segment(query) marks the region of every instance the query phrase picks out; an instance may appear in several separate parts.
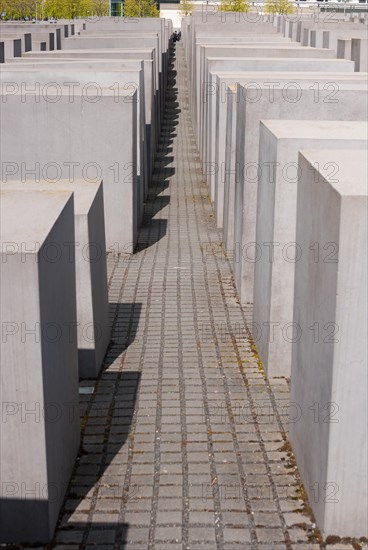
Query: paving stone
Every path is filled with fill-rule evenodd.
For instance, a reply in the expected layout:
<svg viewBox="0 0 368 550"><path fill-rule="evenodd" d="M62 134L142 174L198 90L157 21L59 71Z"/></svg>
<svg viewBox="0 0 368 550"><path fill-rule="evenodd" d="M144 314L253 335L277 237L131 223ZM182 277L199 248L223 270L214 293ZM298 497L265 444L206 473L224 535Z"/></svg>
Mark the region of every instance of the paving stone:
<svg viewBox="0 0 368 550"><path fill-rule="evenodd" d="M72 530L66 530L57 532L56 541L60 543L79 543L82 541L83 535L83 531L79 531L70 529Z"/></svg>
<svg viewBox="0 0 368 550"><path fill-rule="evenodd" d="M181 540L182 530L181 526L177 527L173 527L159 526L160 527L156 527L155 534L155 540L160 541L174 541L178 542Z"/></svg>
<svg viewBox="0 0 368 550"><path fill-rule="evenodd" d="M257 536L259 541L262 542L269 542L267 543L279 542L284 541L284 535L282 530L277 528L257 528Z"/></svg>
<svg viewBox="0 0 368 550"><path fill-rule="evenodd" d="M215 531L214 527L189 527L189 540L193 542L215 542Z"/></svg>
<svg viewBox="0 0 368 550"><path fill-rule="evenodd" d="M89 534L88 539L88 543L99 544L103 543L101 544L108 543L113 544L115 540L116 535L116 531L114 529L108 530L110 529L96 529L92 528Z"/></svg>

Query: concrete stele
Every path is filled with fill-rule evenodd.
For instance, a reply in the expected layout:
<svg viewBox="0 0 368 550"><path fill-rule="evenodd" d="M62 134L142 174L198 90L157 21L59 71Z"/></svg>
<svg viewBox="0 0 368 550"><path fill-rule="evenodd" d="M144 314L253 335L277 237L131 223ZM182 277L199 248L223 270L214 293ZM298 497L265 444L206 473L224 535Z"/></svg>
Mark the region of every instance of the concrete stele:
<svg viewBox="0 0 368 550"><path fill-rule="evenodd" d="M367 450L367 372L367 264L365 260L367 248L367 151L321 150L312 149L300 151L299 159L302 175L298 187L296 239L304 250L308 251L296 265L295 279L294 321L303 329L303 335L293 346L291 381L291 402L297 406L298 420L290 424L290 439L304 485L318 525L323 536L363 537L368 535L367 523L368 511L367 478L368 467ZM334 244L334 254L329 256L329 261L315 261L315 250L308 250L315 243L319 243L321 253L325 243ZM331 166L326 161L335 165L338 169L331 172Z"/></svg>

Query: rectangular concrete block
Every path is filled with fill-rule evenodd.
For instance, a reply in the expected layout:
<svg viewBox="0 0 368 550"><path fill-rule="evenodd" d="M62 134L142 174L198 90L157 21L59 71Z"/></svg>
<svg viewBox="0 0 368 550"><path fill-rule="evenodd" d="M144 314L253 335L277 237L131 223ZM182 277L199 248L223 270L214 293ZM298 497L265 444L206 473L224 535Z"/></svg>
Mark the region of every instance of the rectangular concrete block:
<svg viewBox="0 0 368 550"><path fill-rule="evenodd" d="M92 89L92 102L97 101L103 86L118 94L122 91L130 91L137 90L137 114L139 121L139 132L137 132L137 172L139 184L139 213L138 218L140 223L143 213L143 202L148 191L149 181L149 168L152 164L151 152L151 125L147 124L146 113L153 101L152 78L147 78L148 89L146 94L145 83L144 61L135 59L123 60L74 60L62 59L54 62L37 60L8 65L1 75L1 85L7 89L13 86L17 87L25 93L29 90L40 88L47 90L51 82L51 86L72 82L73 86L72 95L75 88L80 87L87 95ZM152 70L152 65L146 71ZM93 95L98 97L93 101Z"/></svg>
<svg viewBox="0 0 368 550"><path fill-rule="evenodd" d="M203 124L203 103L206 99L203 94L211 93L212 84L209 76L206 72L208 58L216 58L217 56L222 58L229 57L229 63L225 70L231 70L231 63L234 58L250 58L254 57L261 58L306 58L310 59L317 58L332 58L336 57L333 51L329 52L323 49L307 48L302 48L294 44L272 43L261 43L238 44L234 50L234 45L199 45L199 65L196 76L197 88L194 95L202 94L203 100L199 105L200 110L197 114L200 126ZM200 154L204 157L206 153L205 148L205 144L200 144ZM295 70L299 69L296 65Z"/></svg>
<svg viewBox="0 0 368 550"><path fill-rule="evenodd" d="M269 377L280 376L290 377L291 367L292 343L299 329L293 325L294 291L294 281L295 267L301 256L310 252L302 250L296 238L296 214L298 180L303 176L298 165L298 151L305 148L328 149L367 149L368 127L366 122L342 122L314 120L263 120L260 125L259 158L259 171L257 205L256 232L257 261L255 262L252 334L265 370ZM329 251L322 252L327 256Z"/></svg>
<svg viewBox="0 0 368 550"><path fill-rule="evenodd" d="M207 100L212 105L208 105L209 112L213 113L211 120L206 123L211 126L211 130L207 125L206 133L208 137L209 157L210 161L206 166L205 174L207 175L208 181L211 191L211 196L213 196L217 227L222 229L223 225L224 195L224 171L225 161L226 139L227 95L227 90L226 73L216 73L216 82L214 92ZM273 85L277 85L277 78L272 78ZM231 83L236 80L230 78ZM240 75L237 81L241 81Z"/></svg>
<svg viewBox="0 0 368 550"><path fill-rule="evenodd" d="M299 163L302 175L298 187L296 239L306 253L296 265L294 320L303 330L302 337L295 342L293 349L291 380L291 399L299 419L290 425L290 440L317 524L324 536L367 537L368 500L367 495L367 396L367 265L366 258L367 244L367 155L365 151L308 149L300 152ZM317 244L321 255L316 262ZM331 163L338 170L331 171Z"/></svg>
<svg viewBox="0 0 368 550"><path fill-rule="evenodd" d="M48 39L49 34L54 34L54 45L59 51L65 43L64 32L64 24L44 24L40 22L36 25L32 23L28 24L24 23L8 22L4 23L0 23L0 34L11 33L16 33L19 37L23 37L26 34L30 34L32 43L35 40L40 40L40 36L42 35L41 41ZM27 38L27 47L22 49L24 51L29 51L29 38ZM68 24L69 28L72 25Z"/></svg>
<svg viewBox="0 0 368 550"><path fill-rule="evenodd" d="M235 166L236 146L236 86L229 86L227 92L227 100L226 125L225 136L226 138L224 167L221 176L224 182L224 197L223 220L223 241L226 251L229 253L234 250L234 219L235 197L235 172L230 170L230 166Z"/></svg>
<svg viewBox="0 0 368 550"><path fill-rule="evenodd" d="M188 74L189 78L189 94L192 117L195 132L198 132L197 112L199 99L198 90L201 81L200 70L201 72L200 62L201 64L200 56L201 46L209 45L226 46L232 46L236 51L236 46L264 44L265 46L275 44L288 44L287 40L276 34L269 34L271 35L257 33L255 34L229 34L224 36L215 34L202 33L195 36L193 46L191 41L189 42L190 50L187 55L190 57Z"/></svg>
<svg viewBox="0 0 368 550"><path fill-rule="evenodd" d="M104 200L107 250L117 253L132 253L136 242L139 212L137 174L137 94L135 90L117 92L103 87L97 101L88 101L82 86L75 88L72 102L70 89L61 85L47 88L47 94L33 93L28 94L25 102L21 89L14 93L2 90L2 123L0 128L2 148L1 181L25 179L32 181L43 179L54 181L82 179L93 183L104 180ZM28 136L26 140L19 140L20 135ZM4 130L11 127L12 133Z"/></svg>
<svg viewBox="0 0 368 550"><path fill-rule="evenodd" d="M353 63L347 60L327 59L302 59L292 58L292 64L286 53L284 58L269 58L265 57L253 58L232 58L228 57L208 58L205 60L204 73L204 77L200 87L200 109L198 114L199 126L199 142L200 155L204 162L213 162L213 159L207 157L207 152L209 145L206 141L205 131L209 105L208 96L215 95L213 89L213 84L214 75L211 80L210 74L223 71L254 71L267 71L272 72L276 71L321 72L352 72L354 68ZM214 135L210 127L207 136L211 136L214 141Z"/></svg>
<svg viewBox="0 0 368 550"><path fill-rule="evenodd" d="M59 191L74 192L75 242L75 252L77 316L78 364L79 378L96 378L100 370L110 339L111 332L110 328L107 277L103 188L102 182L95 183L78 180L72 182L64 180L55 182L42 180L38 182L23 182L15 180L10 182L1 184L3 190L43 191L53 193Z"/></svg>
<svg viewBox="0 0 368 550"><path fill-rule="evenodd" d="M231 175L235 170L235 160L228 165L225 157L226 153L225 140L229 139L224 129L227 122L227 105L229 85L231 86L237 82L249 85L249 101L257 101L257 87L263 84L270 87L284 89L285 93L296 85L294 81L294 75L288 77L289 73L274 72L269 74L261 72L241 72L237 73L225 72L217 72L209 76L214 83L210 89L214 91L207 97L209 116L204 130L207 136L208 150L208 157L212 160L206 164L205 174L213 192L217 226L221 227L225 223L222 210L224 204L225 182L225 173L229 174L229 179L233 180ZM331 80L326 80L324 73L294 73L298 80L309 82L311 88L319 86L334 89L338 89L338 82L365 82L365 78L362 74L356 81L356 73L331 74ZM227 227L224 233L228 232L228 225L226 220ZM232 214L229 219L233 219Z"/></svg>
<svg viewBox="0 0 368 550"><path fill-rule="evenodd" d="M366 38L366 30L360 25L349 25L348 28L343 28L334 30L328 29L322 30L322 47L331 49L337 52L337 43L339 39Z"/></svg>
<svg viewBox="0 0 368 550"><path fill-rule="evenodd" d="M253 298L255 239L256 233L257 192L259 151L259 130L260 120L266 119L323 120L366 120L367 112L364 97L367 93L366 85L357 84L339 83L332 98L331 89L327 86L321 86L318 101L316 101L315 89L308 84L293 77L294 91L289 93L286 100L282 90L275 90L274 95L270 96L268 86L262 89L256 102L247 101L247 91L242 85L238 84L237 89L237 124L236 139L237 143L236 162L235 229L235 242L239 248L239 254L234 260L234 275L241 302L246 303L252 302Z"/></svg>
<svg viewBox="0 0 368 550"><path fill-rule="evenodd" d="M337 42L337 58L344 59L351 59L351 39L338 39Z"/></svg>
<svg viewBox="0 0 368 550"><path fill-rule="evenodd" d="M0 437L1 481L0 512L0 541L12 543L47 543L51 540L72 471L79 445L79 417L77 340L73 335L73 329L76 325L76 301L75 266L68 244L75 242L73 198L71 192L14 191L1 191L1 319L2 323L0 399L3 413Z"/></svg>
<svg viewBox="0 0 368 550"><path fill-rule="evenodd" d="M9 32L5 27L0 27L0 33L3 40L7 39L10 40L20 40L21 52L24 53L32 50L32 37L31 33L25 32Z"/></svg>
<svg viewBox="0 0 368 550"><path fill-rule="evenodd" d="M352 38L351 43L351 58L354 63L356 73L357 72L368 72L368 40L365 34L365 38Z"/></svg>
<svg viewBox="0 0 368 550"><path fill-rule="evenodd" d="M152 173L152 164L158 138L158 129L160 125L158 102L158 95L159 91L156 85L155 62L152 50L88 50L64 51L47 53L46 56L39 52L24 56L11 65L7 64L7 69L17 70L28 67L34 69L58 69L69 68L74 70L103 69L103 76L106 76L106 71L115 67L119 72L124 69L140 71L142 68L143 74L136 83L138 89L142 92L140 102L142 108L145 112L141 130L144 134L143 139L146 146L146 154L142 159L147 173L144 177L146 193L148 188L150 177ZM128 82L123 82L123 74L118 74L119 84L128 88L133 82L131 77ZM144 83L143 89L141 82L142 78ZM108 83L113 87L115 83ZM12 66L18 65L18 69Z"/></svg>

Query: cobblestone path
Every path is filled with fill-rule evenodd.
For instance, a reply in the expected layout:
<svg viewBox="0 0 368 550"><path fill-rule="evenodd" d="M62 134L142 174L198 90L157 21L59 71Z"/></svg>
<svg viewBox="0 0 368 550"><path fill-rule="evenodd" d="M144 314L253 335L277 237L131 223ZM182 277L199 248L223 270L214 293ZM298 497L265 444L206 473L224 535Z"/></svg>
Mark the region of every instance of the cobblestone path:
<svg viewBox="0 0 368 550"><path fill-rule="evenodd" d="M105 366L92 395L82 395L82 447L52 547L73 549L84 548L143 550L182 550L311 549L320 547L313 532L286 437L288 413L288 387L285 379L270 383L265 379L246 331L246 319L250 312L241 308L238 302L228 261L222 251L206 186L203 180L189 115L186 70L181 44L179 44L171 65L165 115L153 181L148 200L137 253L130 257L109 255L110 298L113 340L105 361ZM84 381L83 386L94 386L90 381Z"/></svg>

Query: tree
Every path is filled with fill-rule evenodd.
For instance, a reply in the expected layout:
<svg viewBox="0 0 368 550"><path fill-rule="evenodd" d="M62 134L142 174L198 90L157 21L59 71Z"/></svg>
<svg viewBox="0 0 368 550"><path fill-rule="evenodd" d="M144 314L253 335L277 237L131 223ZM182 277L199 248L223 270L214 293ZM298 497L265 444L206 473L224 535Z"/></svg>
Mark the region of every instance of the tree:
<svg viewBox="0 0 368 550"><path fill-rule="evenodd" d="M267 0L264 11L267 13L276 15L277 14L285 15L294 13L295 9L292 3L288 0Z"/></svg>
<svg viewBox="0 0 368 550"><path fill-rule="evenodd" d="M219 7L219 11L230 12L248 12L250 9L250 5L249 0L221 0L220 6Z"/></svg>
<svg viewBox="0 0 368 550"><path fill-rule="evenodd" d="M93 15L96 15L100 17L103 16L108 16L109 14L109 0L92 0L92 5Z"/></svg>
<svg viewBox="0 0 368 550"><path fill-rule="evenodd" d="M195 6L194 5L190 0L181 0L179 7L179 8L181 15L187 17L185 16L191 15L191 14L193 11Z"/></svg>
<svg viewBox="0 0 368 550"><path fill-rule="evenodd" d="M76 17L99 16L109 15L109 0L0 0L0 14L6 12L5 19L22 19L26 17L30 19L37 17L46 17L60 19L72 19Z"/></svg>
<svg viewBox="0 0 368 550"><path fill-rule="evenodd" d="M126 17L131 17L135 18L140 17L159 17L159 10L155 1L156 0L125 0L123 7L123 15Z"/></svg>
<svg viewBox="0 0 368 550"><path fill-rule="evenodd" d="M0 5L1 13L6 13L6 19L22 19L27 17L31 20L36 14L36 0L2 0Z"/></svg>

